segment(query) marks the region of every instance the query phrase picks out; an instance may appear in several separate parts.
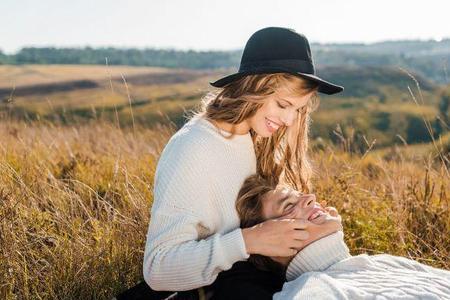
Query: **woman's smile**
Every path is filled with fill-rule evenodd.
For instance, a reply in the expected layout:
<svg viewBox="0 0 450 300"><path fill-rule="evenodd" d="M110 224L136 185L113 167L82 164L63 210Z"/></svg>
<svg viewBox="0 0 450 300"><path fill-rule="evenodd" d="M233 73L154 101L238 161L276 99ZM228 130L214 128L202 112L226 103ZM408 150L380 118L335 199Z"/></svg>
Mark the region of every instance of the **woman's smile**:
<svg viewBox="0 0 450 300"><path fill-rule="evenodd" d="M269 132L274 133L281 125L270 120L266 118L265 121L266 119L266 126L269 131Z"/></svg>

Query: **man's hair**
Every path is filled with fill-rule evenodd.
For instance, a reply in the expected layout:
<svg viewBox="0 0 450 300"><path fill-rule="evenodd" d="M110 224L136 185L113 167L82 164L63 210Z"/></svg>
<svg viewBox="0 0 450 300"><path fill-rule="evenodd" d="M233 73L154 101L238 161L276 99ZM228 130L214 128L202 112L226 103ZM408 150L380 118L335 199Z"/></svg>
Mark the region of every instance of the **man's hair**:
<svg viewBox="0 0 450 300"><path fill-rule="evenodd" d="M246 178L238 194L236 204L236 208L240 221L240 228L247 228L252 227L264 221L265 221L262 211L262 201L267 192L277 189L277 182L269 178L265 178L257 174L255 174ZM285 272L285 266L277 262L266 256L255 254L251 254L248 260L250 262L257 268L261 270L279 273Z"/></svg>

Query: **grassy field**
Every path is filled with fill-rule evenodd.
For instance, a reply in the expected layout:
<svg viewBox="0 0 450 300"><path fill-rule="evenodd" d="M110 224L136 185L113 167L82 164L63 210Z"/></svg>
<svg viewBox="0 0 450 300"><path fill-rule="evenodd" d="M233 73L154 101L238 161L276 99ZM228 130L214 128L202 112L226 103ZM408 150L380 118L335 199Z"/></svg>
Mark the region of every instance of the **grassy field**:
<svg viewBox="0 0 450 300"><path fill-rule="evenodd" d="M62 126L1 122L0 127L1 142L0 147L0 273L6 275L0 277L0 299L107 299L141 280L141 266L146 232L152 200L152 186L155 166L161 150L175 128L161 125L158 130L141 128L121 130L107 123L96 123L74 126ZM345 152L329 144L321 144L321 148L315 146L312 156L317 172L314 181L317 197L337 207L343 217L346 239L353 253L388 253L405 256L433 266L450 269L450 177L437 158L413 157L403 154L405 149L398 150L395 158L378 153L370 153L364 157Z"/></svg>
<svg viewBox="0 0 450 300"><path fill-rule="evenodd" d="M147 67L67 65L24 65L22 66L0 66L0 117L4 116L27 121L48 121L54 123L72 124L92 120L102 119L114 122L120 120L119 126L132 126L130 107L134 112L135 121L148 126L152 126L164 120L163 113L170 116L180 125L181 121L179 117L185 109L191 108L198 103L200 98L208 89L208 81L223 75L220 71L213 71L170 69Z"/></svg>
<svg viewBox="0 0 450 300"><path fill-rule="evenodd" d="M17 120L46 122L69 125L95 120L104 120L115 123L121 127L127 127L136 122L146 127L152 127L165 120L167 114L180 127L183 123L182 112L196 106L202 96L214 89L207 83L221 77L227 71L169 69L144 67L68 65L24 65L20 66L0 66L0 117ZM430 141L422 119L436 123L441 92L447 88L450 94L450 86L438 86L422 79L424 87L420 98L415 82L407 75L395 69L388 68L371 75L370 70L366 70L361 74L362 78L357 78L358 70L335 70L346 83L356 85L353 89L349 86L347 94L332 96L321 95L320 108L312 117L314 124L311 133L313 137L319 137L336 142L338 139L333 132L339 124L343 131L348 133L354 130L360 148L365 146L363 135L370 141L376 140L375 148L388 146L401 142L396 135L399 135L409 143L425 142ZM418 106L412 99L412 95L423 100ZM382 74L389 76L390 82L386 82ZM358 97L352 95L352 90L358 90Z"/></svg>
<svg viewBox="0 0 450 300"><path fill-rule="evenodd" d="M130 76L159 73L166 73L169 69L154 67L140 67L118 66L83 65L0 65L0 88L7 88L43 84L50 84L60 82L66 82L76 80L104 80L110 77L114 78L121 77L122 74L126 77Z"/></svg>
<svg viewBox="0 0 450 300"><path fill-rule="evenodd" d="M198 104L199 98L207 89L207 82L219 74L184 71L151 70L117 69L118 73L132 70L125 85L122 77L94 74L107 71L106 67L80 68L92 76L84 79L98 84L92 88L18 96L4 102L0 114L0 274L0 299L108 299L142 280L141 269L145 238L152 201L153 177L161 150L183 120L182 111ZM376 97L338 99L331 97L321 100L321 108L313 114L311 155L316 171L313 182L318 199L336 207L343 217L346 240L353 253L388 253L408 257L433 266L450 269L450 179L448 167L450 135L445 135L431 143L408 144L391 132L369 131L367 145L361 153L353 151L356 140L351 129L384 127L386 122L395 130L401 130L409 115L417 115L426 119L436 113L436 94L424 91L425 103L418 105L405 99L405 91L390 91L387 103L380 103ZM81 79L67 67L61 66L52 71L44 68L42 73L62 72L64 81ZM394 144L378 148L369 146L374 138L383 141L399 140ZM24 79L24 86L36 83L34 79ZM33 76L29 69L24 71L23 76ZM42 85L58 83L48 81L37 84ZM338 136L334 144L329 135ZM336 129L337 124L342 125L342 131ZM16 75L19 69L10 69ZM0 79L0 85L8 79Z"/></svg>

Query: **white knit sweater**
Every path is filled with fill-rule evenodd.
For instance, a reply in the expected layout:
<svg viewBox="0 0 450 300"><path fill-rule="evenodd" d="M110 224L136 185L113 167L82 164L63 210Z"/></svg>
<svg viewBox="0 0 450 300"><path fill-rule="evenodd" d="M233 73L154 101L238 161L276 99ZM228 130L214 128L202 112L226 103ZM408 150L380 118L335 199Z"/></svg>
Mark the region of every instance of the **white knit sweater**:
<svg viewBox="0 0 450 300"><path fill-rule="evenodd" d="M371 256L364 254L352 257L343 239L343 232L339 231L313 243L298 253L288 266L286 277L288 281L284 285L282 290L274 295L273 299L386 299L450 299L450 271L434 268L406 258L384 254Z"/></svg>
<svg viewBox="0 0 450 300"><path fill-rule="evenodd" d="M155 174L154 189L154 198L151 211L151 218L148 230L144 256L143 271L145 281L155 290L179 291L192 289L211 284L216 278L220 271L230 269L235 262L248 258L235 206L237 195L246 177L256 172L256 160L253 143L250 134L238 135L229 140L223 137L215 126L204 118L195 117L188 122L176 133L171 138L161 154ZM230 134L221 129L224 135Z"/></svg>

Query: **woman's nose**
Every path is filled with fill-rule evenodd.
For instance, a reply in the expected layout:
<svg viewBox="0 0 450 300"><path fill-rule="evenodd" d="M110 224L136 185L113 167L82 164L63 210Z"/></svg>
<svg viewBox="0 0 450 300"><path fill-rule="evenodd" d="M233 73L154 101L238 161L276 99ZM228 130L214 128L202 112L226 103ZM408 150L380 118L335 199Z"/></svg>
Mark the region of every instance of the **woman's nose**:
<svg viewBox="0 0 450 300"><path fill-rule="evenodd" d="M302 206L302 208L314 207L316 202L316 199L315 194L305 194L301 196L302 198L300 202Z"/></svg>
<svg viewBox="0 0 450 300"><path fill-rule="evenodd" d="M291 110L287 110L283 116L282 116L281 120L284 124L284 125L288 127L292 125L294 122L297 116L296 112Z"/></svg>

